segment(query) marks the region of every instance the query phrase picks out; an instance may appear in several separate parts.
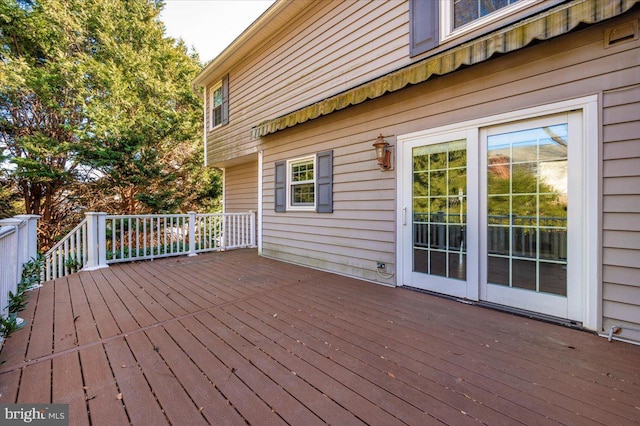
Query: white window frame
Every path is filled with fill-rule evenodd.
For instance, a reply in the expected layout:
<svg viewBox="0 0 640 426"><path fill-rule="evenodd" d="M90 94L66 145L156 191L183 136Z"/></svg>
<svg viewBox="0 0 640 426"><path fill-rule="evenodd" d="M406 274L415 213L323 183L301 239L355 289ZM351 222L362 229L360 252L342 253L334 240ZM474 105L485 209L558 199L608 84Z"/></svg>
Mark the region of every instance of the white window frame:
<svg viewBox="0 0 640 426"><path fill-rule="evenodd" d="M520 11L542 1L543 0L523 0L502 8L494 12L472 21L454 30L454 0L440 0L440 24L439 26L441 43L451 40L473 31L492 22L503 19Z"/></svg>
<svg viewBox="0 0 640 426"><path fill-rule="evenodd" d="M315 211L317 202L317 184L316 155L311 155L307 156L287 160L286 164L286 202L287 204L286 211ZM293 186L303 184L307 184L312 182L314 186L314 200L313 204L305 205L299 205L293 204L292 193ZM300 163L305 163L310 161L313 165L313 181L305 181L293 183L292 180L292 170L294 165Z"/></svg>
<svg viewBox="0 0 640 426"><path fill-rule="evenodd" d="M219 107L221 108L221 118L220 123L214 124L214 98L216 90L222 90L222 81L219 81L216 85L212 86L212 87L209 91L210 95L209 96L209 111L210 115L209 124L209 129L212 130L222 125L222 110L224 103L224 99Z"/></svg>

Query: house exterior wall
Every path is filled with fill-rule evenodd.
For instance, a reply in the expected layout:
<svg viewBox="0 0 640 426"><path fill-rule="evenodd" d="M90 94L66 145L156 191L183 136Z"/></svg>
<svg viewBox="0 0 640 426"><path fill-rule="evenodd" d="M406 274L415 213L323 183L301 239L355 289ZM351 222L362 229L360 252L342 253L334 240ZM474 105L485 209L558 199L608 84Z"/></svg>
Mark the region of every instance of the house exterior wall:
<svg viewBox="0 0 640 426"><path fill-rule="evenodd" d="M284 114L346 90L426 57L427 53L411 58L409 54L409 1L347 0L343 1L311 1L284 25L279 32L254 49L251 54L227 68L221 68L207 86L207 94L216 86L225 74L229 74L230 124L207 131L207 156L209 165L223 166L225 162L241 156L253 154L262 141L250 138L250 129L258 123ZM477 36L479 31L487 32L503 24L496 22L477 31L444 43L428 53L430 55ZM560 0L546 0L516 14L513 19L556 4ZM206 110L206 121L210 122L210 110Z"/></svg>
<svg viewBox="0 0 640 426"><path fill-rule="evenodd" d="M603 290L603 327L606 332L613 326L621 326L625 336L634 340L640 341L640 263L640 85L637 84L605 91L603 97L603 262L602 270ZM636 49L636 68L639 55Z"/></svg>
<svg viewBox="0 0 640 426"><path fill-rule="evenodd" d="M224 197L224 213L238 213L258 210L258 161L256 160L225 168L224 175L225 196Z"/></svg>
<svg viewBox="0 0 640 426"><path fill-rule="evenodd" d="M507 112L597 94L603 125L602 197L603 321L605 329L615 323L623 326L623 335L633 339L639 339L632 328L640 329L639 245L638 178L638 96L640 43L636 40L605 49L603 39L605 29L640 17L637 12L631 16L626 16L441 77L264 137L261 141L264 150L263 253L268 256L387 284L396 284L395 277L385 278L376 272L376 261L386 262L389 273L395 272L396 216L396 171L386 172L378 170L371 145L379 133L392 136L385 138L395 146L395 136ZM274 162L330 149L334 150L334 214L273 212Z"/></svg>
<svg viewBox="0 0 640 426"><path fill-rule="evenodd" d="M260 144L260 140L250 140L250 129L259 122L280 115L327 96L339 92L410 62L408 55L408 4L403 1L348 1L344 2L314 2L287 25L286 30L276 35L252 55L229 70L230 124L211 131L207 134L209 164L217 164L238 156L250 154ZM207 92L218 83L214 80L207 88ZM317 19L319 15L324 15L322 19Z"/></svg>
<svg viewBox="0 0 640 426"><path fill-rule="evenodd" d="M225 168L225 211L258 210L258 187L258 162L249 158L262 151L261 232L262 254L271 257L389 285L398 285L396 277L397 220L398 215L397 170L381 171L376 164L372 143L381 132L392 146L394 164L397 156L396 136L592 95L597 95L600 118L599 169L587 171L600 175L600 188L599 273L602 328L605 332L613 325L622 326L622 337L640 341L640 189L640 45L638 37L605 48L605 32L619 25L640 20L638 8L617 18L394 92L257 139L251 139L251 128L264 120L272 119L385 74L435 52L409 57L409 7L407 1L347 1L339 2L312 2L287 17L286 27L266 38L252 54L219 69L215 75L229 75L230 123L207 132L207 164ZM333 213L274 212L274 163L327 151L333 150ZM376 272L377 261L387 264L386 273ZM442 51L465 38L441 45L435 50ZM543 2L545 7L559 2Z"/></svg>

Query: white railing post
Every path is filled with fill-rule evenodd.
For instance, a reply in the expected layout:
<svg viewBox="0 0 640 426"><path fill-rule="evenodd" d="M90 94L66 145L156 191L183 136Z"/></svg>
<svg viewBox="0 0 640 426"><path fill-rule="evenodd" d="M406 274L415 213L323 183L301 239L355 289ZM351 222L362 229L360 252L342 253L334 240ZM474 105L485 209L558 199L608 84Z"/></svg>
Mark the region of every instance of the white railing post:
<svg viewBox="0 0 640 426"><path fill-rule="evenodd" d="M197 240L196 235L196 227L197 213L193 211L189 211L188 214L189 215L188 234L189 252L188 256L192 257L197 256L196 249L196 244Z"/></svg>
<svg viewBox="0 0 640 426"><path fill-rule="evenodd" d="M222 251L226 250L227 242L227 234L228 236L227 227L227 214L223 214L221 218L221 227L220 244L220 248Z"/></svg>
<svg viewBox="0 0 640 426"><path fill-rule="evenodd" d="M249 211L250 217L250 246L252 247L256 247L256 213L253 211Z"/></svg>
<svg viewBox="0 0 640 426"><path fill-rule="evenodd" d="M0 271L0 305L0 314L5 317L8 312L9 291L16 292L18 282L21 276L20 251L20 247L19 228L22 223L22 220L10 218L0 220L0 229L5 227L2 246L3 263L3 267Z"/></svg>
<svg viewBox="0 0 640 426"><path fill-rule="evenodd" d="M20 219L27 221L25 232L24 233L26 239L27 249L26 247L27 262L31 259L36 259L38 255L37 250L37 245L38 241L37 236L37 227L38 219L42 216L30 214L32 215L19 215L14 217Z"/></svg>
<svg viewBox="0 0 640 426"><path fill-rule="evenodd" d="M106 256L106 216L107 214L103 212L98 212L100 213L96 213L97 218L98 238L98 264L99 268L104 268L108 267Z"/></svg>
<svg viewBox="0 0 640 426"><path fill-rule="evenodd" d="M97 269L98 261L97 224L97 220L96 213L92 212L86 212L85 216L87 220L87 261L85 267L86 270L92 270Z"/></svg>
<svg viewBox="0 0 640 426"><path fill-rule="evenodd" d="M105 221L106 213L98 212L86 212L85 215L87 219L87 261L84 269L89 271L107 267L106 258L106 232Z"/></svg>
<svg viewBox="0 0 640 426"><path fill-rule="evenodd" d="M12 252L12 256L13 260L10 264L11 266L8 270L12 285L16 285L20 279L23 259L22 252L22 247L24 244L24 237L21 233L21 225L23 225L23 220L14 218L10 218L6 219L0 220L0 227L5 226L14 227L14 234ZM11 290L15 292L15 289ZM4 309L4 306L0 307Z"/></svg>

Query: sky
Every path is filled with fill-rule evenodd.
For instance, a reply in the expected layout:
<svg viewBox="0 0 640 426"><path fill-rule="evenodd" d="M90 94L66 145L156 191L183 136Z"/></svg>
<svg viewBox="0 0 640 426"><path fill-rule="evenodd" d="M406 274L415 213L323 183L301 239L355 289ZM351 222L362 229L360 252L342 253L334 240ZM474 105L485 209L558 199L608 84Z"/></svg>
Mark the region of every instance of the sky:
<svg viewBox="0 0 640 426"><path fill-rule="evenodd" d="M165 6L160 17L165 25L167 35L176 39L182 38L186 42L187 46L194 47L199 54L201 62L205 63L216 57L220 53L272 4L275 0L165 0Z"/></svg>

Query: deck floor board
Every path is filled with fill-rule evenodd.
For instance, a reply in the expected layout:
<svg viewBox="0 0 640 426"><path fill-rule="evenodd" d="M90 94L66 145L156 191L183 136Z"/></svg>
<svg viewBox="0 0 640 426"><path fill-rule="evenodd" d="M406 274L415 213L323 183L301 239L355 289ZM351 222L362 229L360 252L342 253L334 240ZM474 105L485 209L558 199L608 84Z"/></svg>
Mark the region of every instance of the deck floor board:
<svg viewBox="0 0 640 426"><path fill-rule="evenodd" d="M557 392L568 401L574 403L574 410L583 413L594 411L593 406L598 404L599 396L597 391L602 385L593 381L610 382L613 390L618 390L616 399L609 402L606 408L610 412L605 414L607 419L624 420L622 414L634 408L635 403L632 396L624 391L629 385L616 383L608 377L594 376L592 370L580 369L564 362L564 360L571 357L575 349L569 349L573 347L569 342L563 357L549 357L548 352L533 346L527 353L515 352L512 347L501 347L501 340L493 339L478 348L478 339L486 339L487 333L480 328L466 327L464 334L459 332L466 324L443 324L436 333L424 329L423 325L396 316L392 308L379 308L370 307L362 311L349 302L351 313L368 323L376 320L381 327L391 323L412 336L415 341L430 345L434 339L441 340L441 346L447 342L442 339L442 333L449 336L460 335L456 340L460 345L461 355L471 362L478 360L488 366L497 361L496 365L501 366L501 373L510 374L529 383L537 383L536 391L545 386L551 394ZM517 363L528 367L516 369L510 367ZM311 298L317 305L318 297L315 293ZM594 412L592 417L597 418L598 414ZM382 313L382 309L390 310Z"/></svg>
<svg viewBox="0 0 640 426"><path fill-rule="evenodd" d="M350 311L340 307L327 306L323 312L328 317L334 317L341 321L343 326L356 329L356 334L369 337L372 341L386 342L383 355L402 365L406 363L405 354L413 360L425 362L423 368L416 371L421 374L433 374L453 389L460 392L458 383L471 382L479 388L488 390L515 401L522 400L527 407L545 416L550 416L560 422L577 422L576 413L554 405L552 401L558 401L553 396L555 392L543 393L540 399L536 383L520 380L509 372L502 374L499 370L502 366L497 362L484 363L478 356L486 347L481 343L471 348L466 348L455 335L444 333L438 336L438 331L430 336L423 338L410 330L402 329L395 329L393 324L387 320L378 320L373 316L364 315L361 319L352 305ZM478 395L470 394L474 400L482 401ZM309 303L318 299L310 296ZM315 309L322 309L318 302ZM454 378L455 383L450 382L450 377ZM396 353L396 348L402 349Z"/></svg>
<svg viewBox="0 0 640 426"><path fill-rule="evenodd" d="M258 256L252 249L111 265L108 269L77 273L57 280L29 293L29 306L20 314L27 324L6 341L0 355L0 403L69 403L70 425L148 424L311 425L322 424L497 425L538 424L623 425L640 424L640 349L635 345L608 341L593 334L404 289L385 287Z"/></svg>

